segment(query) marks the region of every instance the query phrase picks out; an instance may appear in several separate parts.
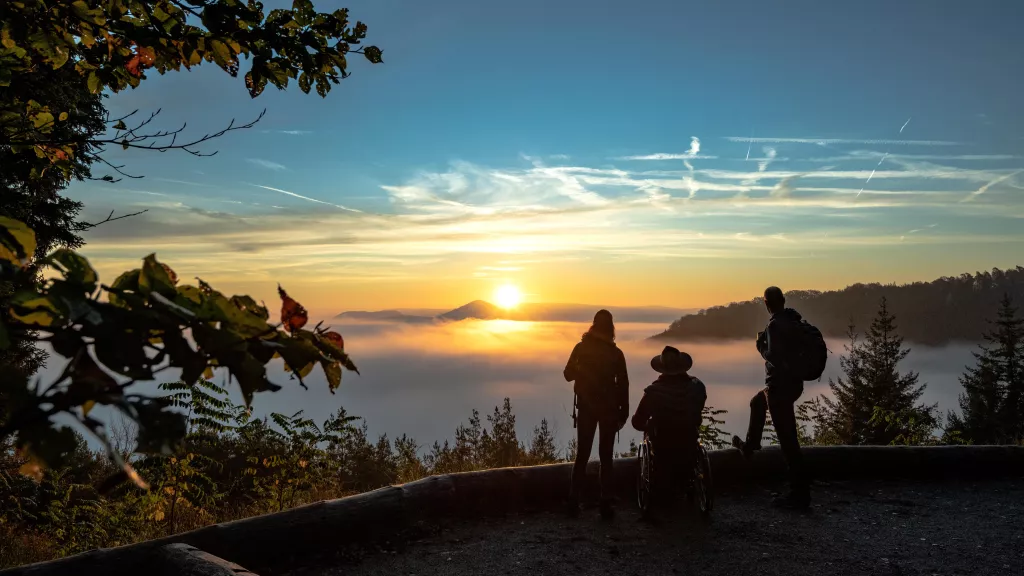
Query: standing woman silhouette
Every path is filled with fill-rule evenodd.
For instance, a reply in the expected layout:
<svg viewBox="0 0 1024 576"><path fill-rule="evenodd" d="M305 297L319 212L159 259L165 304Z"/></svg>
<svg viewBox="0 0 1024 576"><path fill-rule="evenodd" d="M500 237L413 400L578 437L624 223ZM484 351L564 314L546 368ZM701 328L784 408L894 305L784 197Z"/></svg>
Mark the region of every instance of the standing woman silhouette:
<svg viewBox="0 0 1024 576"><path fill-rule="evenodd" d="M595 433L599 430L598 452L600 460L601 512L603 518L610 519L615 515L611 503L614 492L612 463L615 434L623 427L629 416L628 393L629 386L625 359L623 353L615 344L615 329L612 315L607 309L596 312L592 325L575 347L563 372L565 380L574 382L574 391L578 399L577 434L578 448L571 478L569 512L573 515L579 514L579 498L585 483L586 469L592 449Z"/></svg>

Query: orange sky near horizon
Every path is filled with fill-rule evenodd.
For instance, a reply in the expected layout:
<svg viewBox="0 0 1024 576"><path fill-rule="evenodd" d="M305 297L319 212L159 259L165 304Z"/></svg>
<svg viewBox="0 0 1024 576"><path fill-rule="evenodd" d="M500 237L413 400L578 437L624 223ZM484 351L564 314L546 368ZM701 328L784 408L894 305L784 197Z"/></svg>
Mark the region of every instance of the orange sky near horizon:
<svg viewBox="0 0 1024 576"><path fill-rule="evenodd" d="M681 308L700 308L756 298L767 285L778 285L785 290L805 289L830 290L861 282L901 283L933 280L937 277L1015 265L1012 255L997 250L981 253L968 246L949 246L942 259L930 257L919 247L901 246L893 247L870 247L842 252L831 251L824 257L769 258L757 255L758 247L751 247L752 256L737 255L729 258L634 258L615 261L598 254L587 257L540 259L519 258L517 266L508 266L508 255L480 258L471 262L450 259L407 270L407 277L345 275L345 271L255 271L241 276L236 269L245 265L245 253L218 263L179 257L172 250L167 258L158 254L187 283L197 275L227 294L248 294L267 303L277 302L276 288L278 281L316 317L329 317L344 311L398 308L454 308L476 299L494 302L496 288L512 284L522 292L523 302L574 303L601 306L665 306ZM87 244L84 250L106 280L137 264L126 258L103 258L103 249Z"/></svg>

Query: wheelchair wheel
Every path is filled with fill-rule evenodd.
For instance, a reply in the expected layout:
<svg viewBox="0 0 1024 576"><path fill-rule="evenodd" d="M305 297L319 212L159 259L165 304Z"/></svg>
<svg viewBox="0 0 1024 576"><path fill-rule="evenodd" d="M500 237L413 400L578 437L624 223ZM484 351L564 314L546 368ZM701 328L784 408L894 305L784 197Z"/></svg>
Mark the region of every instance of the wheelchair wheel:
<svg viewBox="0 0 1024 576"><path fill-rule="evenodd" d="M649 510L651 503L652 474L653 470L652 453L648 442L644 441L639 447L638 456L639 467L636 487L638 504L641 511L645 513Z"/></svg>
<svg viewBox="0 0 1024 576"><path fill-rule="evenodd" d="M694 471L693 496L697 506L703 514L710 514L713 508L714 502L713 482L709 457L707 452L702 444L698 448Z"/></svg>

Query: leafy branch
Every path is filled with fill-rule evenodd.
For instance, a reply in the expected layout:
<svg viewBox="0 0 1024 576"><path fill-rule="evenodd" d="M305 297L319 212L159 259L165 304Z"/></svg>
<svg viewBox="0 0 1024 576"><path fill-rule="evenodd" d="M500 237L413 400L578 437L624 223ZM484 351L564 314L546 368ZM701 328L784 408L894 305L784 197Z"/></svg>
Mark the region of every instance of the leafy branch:
<svg viewBox="0 0 1024 576"><path fill-rule="evenodd" d="M279 287L282 303L280 324L269 323L269 310L247 295L225 296L200 279L197 286L180 284L174 271L151 255L145 258L141 267L121 274L110 286L102 283L87 259L69 249L60 249L37 262L30 261L36 247L34 232L21 222L0 216L0 279L23 287L10 298L0 324L0 351L15 341L44 342L67 361L58 377L46 387L16 378L4 379L3 388L11 417L0 427L0 440L15 435L15 446L29 456L28 470L37 472L61 462L74 447L74 434L67 428L55 428L50 419L59 415L70 416L105 445L112 460L140 486L145 483L111 447L105 425L90 414L96 405L110 406L138 425L137 442L140 454L169 454L186 433L182 415L171 410L169 400L130 393L132 386L171 368L179 369L185 387L212 376L215 369L225 370L239 385L247 407L255 393L282 389L267 377L266 364L281 357L287 370L305 387L303 380L319 364L332 392L341 384L342 369L359 372L346 352L341 334L319 328L303 329L309 318L305 308ZM57 276L37 283L21 281L23 276L36 273L37 266L55 269ZM102 223L135 215L113 216L113 211Z"/></svg>

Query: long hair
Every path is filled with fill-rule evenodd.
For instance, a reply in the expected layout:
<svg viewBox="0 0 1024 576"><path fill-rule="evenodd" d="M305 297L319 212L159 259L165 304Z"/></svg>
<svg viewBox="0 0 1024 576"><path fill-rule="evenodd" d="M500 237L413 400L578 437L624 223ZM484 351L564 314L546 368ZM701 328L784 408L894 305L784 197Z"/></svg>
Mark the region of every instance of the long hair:
<svg viewBox="0 0 1024 576"><path fill-rule="evenodd" d="M612 315L608 310L602 309L596 313L592 324L587 333L604 339L610 341L615 341L615 329Z"/></svg>

